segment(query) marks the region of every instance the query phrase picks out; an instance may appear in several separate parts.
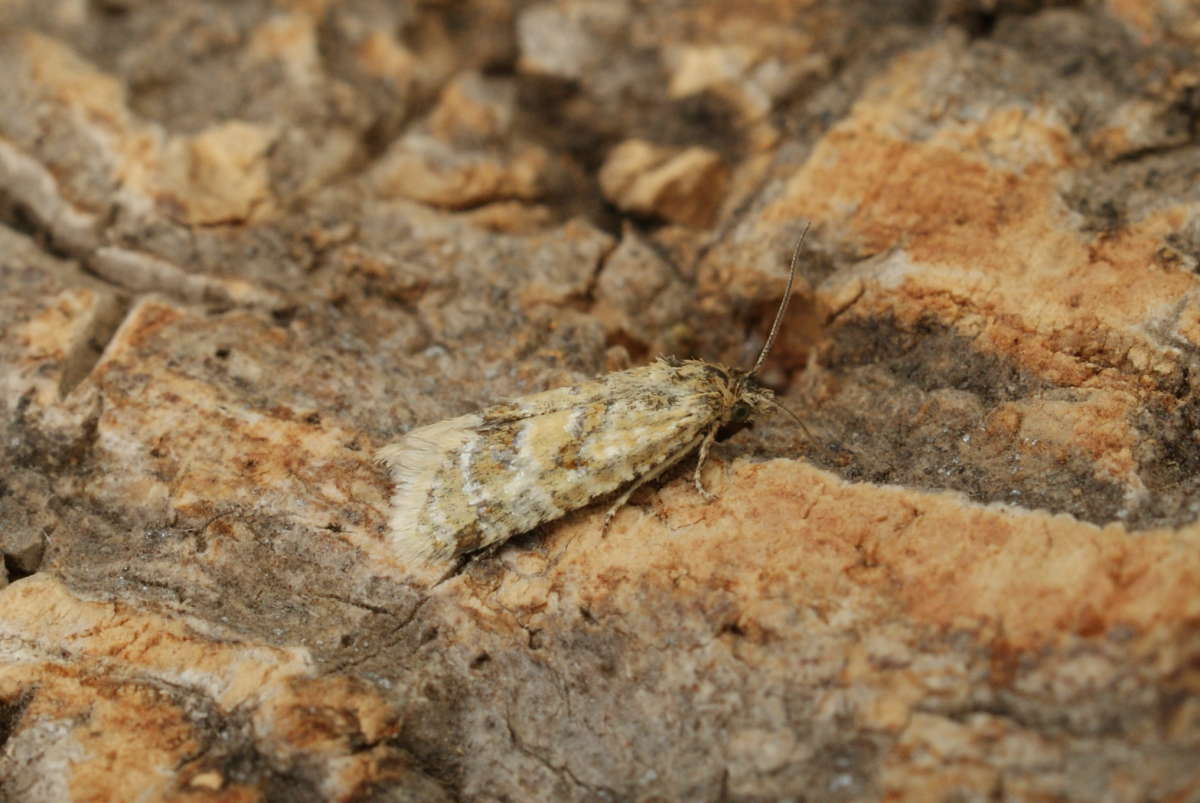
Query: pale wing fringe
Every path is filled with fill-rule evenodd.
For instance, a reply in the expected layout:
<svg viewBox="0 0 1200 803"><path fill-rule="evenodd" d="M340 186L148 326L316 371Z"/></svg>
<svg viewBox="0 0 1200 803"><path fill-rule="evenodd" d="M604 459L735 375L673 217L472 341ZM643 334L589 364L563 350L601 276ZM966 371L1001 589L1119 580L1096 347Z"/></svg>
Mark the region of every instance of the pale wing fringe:
<svg viewBox="0 0 1200 803"><path fill-rule="evenodd" d="M418 517L428 498L432 480L449 455L463 446L475 434L482 421L477 413L435 423L409 432L399 440L381 447L376 453L376 459L387 466L394 482L394 491L391 502L390 534L398 555L405 560L426 559L451 550L453 546L437 538L421 538L417 530Z"/></svg>

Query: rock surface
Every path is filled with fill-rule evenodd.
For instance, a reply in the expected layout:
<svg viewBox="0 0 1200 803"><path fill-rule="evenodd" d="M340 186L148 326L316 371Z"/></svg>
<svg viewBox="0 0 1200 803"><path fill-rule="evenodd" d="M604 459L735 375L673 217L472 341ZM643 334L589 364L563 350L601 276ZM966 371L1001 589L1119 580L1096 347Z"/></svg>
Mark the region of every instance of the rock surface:
<svg viewBox="0 0 1200 803"><path fill-rule="evenodd" d="M451 4L12 1L0 5L0 553L0 799L9 800L1190 800L1200 798L1200 15L1189 3L782 3L472 2ZM387 543L388 483L372 452L412 427L670 353L744 365L754 358L784 286L787 256L809 222L794 300L762 377L805 425L775 414L716 446L704 475L717 500L699 498L684 467L638 493L601 537L602 504L574 513L461 566L404 565Z"/></svg>

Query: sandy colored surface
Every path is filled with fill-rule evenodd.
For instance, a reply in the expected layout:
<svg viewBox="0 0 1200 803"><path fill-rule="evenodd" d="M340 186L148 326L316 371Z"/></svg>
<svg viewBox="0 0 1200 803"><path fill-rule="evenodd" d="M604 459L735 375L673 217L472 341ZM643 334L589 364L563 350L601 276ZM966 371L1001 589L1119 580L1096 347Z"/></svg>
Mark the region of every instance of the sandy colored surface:
<svg viewBox="0 0 1200 803"><path fill-rule="evenodd" d="M889 800L1186 801L1200 796L1200 140L1200 14L1189 3L634 3L70 2L0 3L0 705L0 799L318 801ZM691 487L690 463L637 493L602 537L603 504L583 509L463 565L408 565L387 548L389 483L373 452L413 427L669 354L747 365L762 344L797 236L810 224L793 301L762 377L805 425L777 413L717 445L704 474L711 504Z"/></svg>

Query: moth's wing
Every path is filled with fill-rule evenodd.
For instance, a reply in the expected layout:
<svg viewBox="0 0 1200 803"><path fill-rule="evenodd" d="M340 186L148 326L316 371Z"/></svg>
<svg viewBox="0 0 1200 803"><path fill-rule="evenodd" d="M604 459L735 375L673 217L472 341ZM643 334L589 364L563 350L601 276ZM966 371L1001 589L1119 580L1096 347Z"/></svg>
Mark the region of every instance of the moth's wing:
<svg viewBox="0 0 1200 803"><path fill-rule="evenodd" d="M503 424L598 402L609 398L634 392L650 383L661 380L665 370L669 370L663 362L609 374L602 378L520 397L511 401L492 405L479 412L485 424Z"/></svg>
<svg viewBox="0 0 1200 803"><path fill-rule="evenodd" d="M446 487L447 478L444 469L457 463L458 456L465 445L477 435L481 421L477 413L442 421L410 431L399 440L381 447L376 453L376 458L388 467L394 486L391 502L390 533L393 547L401 558L407 561L420 560L437 555L453 554L451 536L469 526L475 515L474 510L466 504L455 504L460 498L453 487ZM432 530L425 511L431 500L436 500L439 514L445 520L436 532Z"/></svg>
<svg viewBox="0 0 1200 803"><path fill-rule="evenodd" d="M406 559L459 554L469 550L456 547L478 523L477 507L462 493L464 449L478 439L489 437L488 431L529 419L596 402L631 384L637 385L644 381L637 375L647 369L639 368L594 380L521 397L513 401L491 406L477 413L444 420L413 430L377 451L376 458L387 466L394 484L391 506L391 530L396 549Z"/></svg>
<svg viewBox="0 0 1200 803"><path fill-rule="evenodd" d="M380 459L389 465L396 481L391 532L397 551L408 557L449 557L493 544L578 508L654 468L708 428L714 420L714 401L702 386L679 375L662 362L579 386L536 394L465 416L415 430L378 452Z"/></svg>

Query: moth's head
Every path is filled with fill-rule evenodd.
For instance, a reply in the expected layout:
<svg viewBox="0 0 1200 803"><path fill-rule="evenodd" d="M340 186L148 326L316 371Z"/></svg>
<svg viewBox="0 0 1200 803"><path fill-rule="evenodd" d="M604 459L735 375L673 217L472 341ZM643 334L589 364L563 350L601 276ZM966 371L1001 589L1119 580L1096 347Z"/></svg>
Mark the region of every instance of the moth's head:
<svg viewBox="0 0 1200 803"><path fill-rule="evenodd" d="M739 371L731 371L729 400L723 419L723 424L735 426L745 424L756 414L771 406L774 395L770 389L762 386L749 374Z"/></svg>

